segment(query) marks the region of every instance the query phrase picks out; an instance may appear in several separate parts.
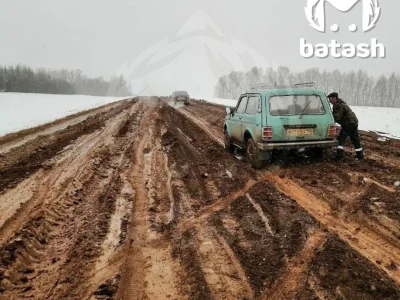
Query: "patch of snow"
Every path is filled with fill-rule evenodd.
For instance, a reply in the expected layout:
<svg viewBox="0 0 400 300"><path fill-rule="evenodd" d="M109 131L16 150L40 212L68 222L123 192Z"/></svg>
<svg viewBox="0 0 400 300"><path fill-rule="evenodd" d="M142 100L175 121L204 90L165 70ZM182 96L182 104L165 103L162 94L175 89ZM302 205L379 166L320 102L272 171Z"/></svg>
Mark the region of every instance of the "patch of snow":
<svg viewBox="0 0 400 300"><path fill-rule="evenodd" d="M353 106L352 105L352 109L356 114L359 120L359 128L363 130L377 132L381 137L394 138L400 138L400 108L375 107Z"/></svg>
<svg viewBox="0 0 400 300"><path fill-rule="evenodd" d="M25 129L40 125L86 110L97 107L126 98L128 97L100 97L81 95L62 95L42 94L20 93L0 93L0 136Z"/></svg>
<svg viewBox="0 0 400 300"><path fill-rule="evenodd" d="M237 100L228 99L214 98L207 97L205 98L201 96L193 96L194 99L203 100L207 102L208 102L220 105L232 107L236 107L237 101Z"/></svg>

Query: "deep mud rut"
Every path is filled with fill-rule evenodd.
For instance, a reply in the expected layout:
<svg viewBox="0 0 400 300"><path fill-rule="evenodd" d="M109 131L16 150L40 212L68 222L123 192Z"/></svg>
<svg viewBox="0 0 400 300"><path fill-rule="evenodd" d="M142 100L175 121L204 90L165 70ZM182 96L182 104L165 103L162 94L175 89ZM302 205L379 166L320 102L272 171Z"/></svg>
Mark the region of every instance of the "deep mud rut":
<svg viewBox="0 0 400 300"><path fill-rule="evenodd" d="M395 141L377 142L373 135L364 135L367 163L357 164L350 155L340 166L328 158L324 161L312 160L302 154L297 157L279 157L267 170L253 171L244 160L239 160L223 150L222 126L225 114L223 107L195 101L185 108L172 108L161 99L154 97L125 101L91 115L87 119L56 131L47 129L47 133L28 140L0 156L0 299L322 299L400 299L400 239L399 190L393 183L400 179L399 143Z"/></svg>

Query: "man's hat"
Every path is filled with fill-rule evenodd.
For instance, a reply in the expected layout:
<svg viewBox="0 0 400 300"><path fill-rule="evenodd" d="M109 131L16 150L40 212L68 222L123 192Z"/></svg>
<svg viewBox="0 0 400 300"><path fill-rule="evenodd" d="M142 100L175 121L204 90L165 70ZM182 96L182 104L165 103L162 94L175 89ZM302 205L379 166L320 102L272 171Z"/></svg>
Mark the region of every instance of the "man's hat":
<svg viewBox="0 0 400 300"><path fill-rule="evenodd" d="M330 98L334 97L338 98L338 93L334 92L330 93L327 97Z"/></svg>

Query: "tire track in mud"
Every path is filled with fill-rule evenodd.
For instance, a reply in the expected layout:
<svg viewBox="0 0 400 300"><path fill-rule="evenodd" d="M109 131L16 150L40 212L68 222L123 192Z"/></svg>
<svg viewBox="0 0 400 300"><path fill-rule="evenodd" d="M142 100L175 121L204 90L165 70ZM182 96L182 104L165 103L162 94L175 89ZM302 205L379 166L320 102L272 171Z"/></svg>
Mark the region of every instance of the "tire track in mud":
<svg viewBox="0 0 400 300"><path fill-rule="evenodd" d="M317 229L307 239L303 248L297 256L288 263L284 274L269 291L263 294L260 298L263 299L292 299L298 297L298 291L306 284L307 278L307 273L303 271L309 268L316 249L321 250L326 242L327 234Z"/></svg>
<svg viewBox="0 0 400 300"><path fill-rule="evenodd" d="M44 167L30 178L26 179L21 186L0 195L0 211L5 212L11 211L8 213L1 214L0 225L0 246L9 238L13 231L19 230L20 226L34 208L42 205L41 201L48 203L53 199L59 198L71 183L72 179L79 173L79 169L83 169L80 162L84 160L96 159L95 156L90 157L91 151L95 149L97 139L98 142L100 132L95 132L91 134L87 134L83 131L80 138L76 139L75 148L68 146L70 148L56 157L51 158L44 164L52 167ZM110 134L110 129L103 132L103 138ZM78 189L73 182L71 190L77 191ZM12 161L16 157L22 155L17 153L8 161ZM112 131L115 126L115 122L110 122ZM21 150L25 153L25 148ZM38 141L34 142L37 146ZM17 210L19 212L14 215Z"/></svg>
<svg viewBox="0 0 400 300"><path fill-rule="evenodd" d="M257 297L261 297L266 293L271 293L272 290L280 290L279 278L284 275L293 260L302 260L295 257L301 256L303 247L307 247L308 236L319 228L317 222L288 198L275 191L272 185L268 186L262 180L250 189L248 193L251 197L253 202L258 204L257 208L248 200L246 196L238 198L229 208L219 211L214 218L215 224L237 256L245 270ZM302 272L306 271L306 265L302 264ZM264 225L267 218L269 229Z"/></svg>
<svg viewBox="0 0 400 300"><path fill-rule="evenodd" d="M26 143L35 139L40 135L49 135L58 131L64 129L69 126L74 125L83 121L89 117L93 116L103 111L106 111L113 107L119 106L123 102L130 99L127 99L107 104L84 111L56 120L53 122L48 123L31 128L19 131L15 133L11 133L4 136L0 137L0 156Z"/></svg>
<svg viewBox="0 0 400 300"><path fill-rule="evenodd" d="M180 112L182 113L188 118L192 120L196 123L205 131L212 137L221 145L224 146L224 140L221 135L219 131L214 130L214 128L210 128L207 124L207 123L193 116L193 114L187 110L183 109Z"/></svg>
<svg viewBox="0 0 400 300"><path fill-rule="evenodd" d="M398 245L389 244L382 236L376 234L365 227L348 219L343 220L333 213L326 202L320 200L309 192L288 179L281 179L267 174L266 179L274 182L278 189L295 200L320 222L330 230L338 235L341 239L345 241L360 253L371 261L376 266L384 271L400 285L400 273L396 270L391 270L385 267L393 261L396 265L400 265L400 254Z"/></svg>
<svg viewBox="0 0 400 300"><path fill-rule="evenodd" d="M356 232L360 231L360 227L369 234L368 229L364 228L363 224L355 224L358 226L354 226L354 232L349 233L348 238L340 236L345 240L362 254L366 256L370 261L382 270L388 273L389 276L397 281L398 272L395 266L398 265L397 261L390 260L390 254L394 253L395 257L398 253L398 244L393 244L396 246L387 246L387 242L379 238L378 243L373 244L373 249L362 248L354 244L354 240L358 238L353 237L354 233L359 234ZM384 263L379 259L379 254L376 254L373 256L368 255L368 252L373 253L381 250L385 253L389 254L385 256L389 261L386 260L385 263L387 263L384 267L379 264ZM291 193L287 190L282 188L281 189L284 193L292 197L293 199L298 200L298 192ZM267 179L276 183L276 180L281 179L277 175L273 175L267 172L269 178ZM322 216L311 210L311 214L317 217L317 219L326 225L323 218L320 217ZM335 233L340 231L339 229L337 230L333 227L328 226L330 230ZM308 207L304 205L300 200L299 204L307 209ZM341 222L348 223L347 219L343 219ZM200 126L204 126L205 123L203 119ZM328 214L332 211L328 210L324 212ZM388 272L388 268L389 267L393 270ZM209 135L213 138L216 138L212 135ZM371 243L367 246L371 247ZM209 130L205 132L211 132ZM333 217L337 219L337 216ZM374 235L378 237L380 235ZM368 239L364 240L368 242ZM321 202L320 200L317 202ZM340 221L336 221L340 223ZM398 230L398 224L397 227Z"/></svg>
<svg viewBox="0 0 400 300"><path fill-rule="evenodd" d="M166 126L166 131L163 136L163 143L167 149L170 165L173 175L173 181L180 181L179 190L175 192L175 199L179 212L174 212L174 219L167 233L172 235L174 243L174 257L179 258L184 269L188 273L181 279L185 284L183 291L189 294L190 299L220 299L224 298L233 299L243 298L248 299L252 298L252 291L242 270L233 253L224 241L206 219L199 221L196 216L205 208L211 206L222 197L230 195L230 190L224 182L223 178L229 178L223 166L227 161L220 161L220 168L215 168L211 158L220 154L213 150L219 147L212 140L204 139L205 133L185 117L181 116L174 110L168 107L164 107L161 113L163 122L162 126ZM186 230L180 224L189 222L194 219L200 225L195 227L189 226ZM240 178L237 182L247 182Z"/></svg>
<svg viewBox="0 0 400 300"><path fill-rule="evenodd" d="M155 225L160 222L168 222L168 217L170 206L170 192L165 193L162 189L171 187L161 185L169 183L168 176L162 176L168 172L162 169L156 175L155 170L164 159L160 143L160 137L155 131L154 121L158 118L157 111L160 104L157 100L151 100L155 103L151 107L147 107L146 112L141 128L141 137L135 150L135 162L129 176L135 192L131 223L129 227L128 239L129 243L126 247L125 253L121 267L121 279L116 299L149 299L181 298L179 288L180 284L177 276L181 273L180 266L172 257L172 245L169 240L159 233L159 228ZM163 215L158 219L155 215L156 211ZM159 202L158 196L160 192L163 197ZM164 181L158 183L157 178ZM165 162L160 166L165 167Z"/></svg>
<svg viewBox="0 0 400 300"><path fill-rule="evenodd" d="M79 236L70 255L68 266L61 270L67 274L72 274L76 268L83 270L81 277L75 278L75 284L69 286L67 291L60 297L71 297L70 289L75 290L76 297L88 298L91 293L94 298L103 298L116 292L115 287L119 279L119 274L110 279L111 285L106 282L100 285L99 269L108 267L114 253L124 241L127 233L125 223L131 214L129 210L132 192L129 183L126 179L126 173L130 165L139 123L143 112L138 104L123 122L114 136L114 142L111 146L111 150L105 157L107 163L100 163L98 171L102 179L101 190L97 184L92 189L91 196L96 202L92 205L82 209L82 213L85 225ZM87 264L78 256L83 252L90 260ZM87 281L91 283L91 285L81 283ZM96 285L100 286L94 293ZM87 279L93 278L92 283ZM72 263L75 258L76 263Z"/></svg>
<svg viewBox="0 0 400 300"><path fill-rule="evenodd" d="M6 154L2 160L0 166L0 194L7 188L11 188L44 166L44 162L52 158L60 151L84 133L89 134L95 132L105 125L106 121L114 116L118 115L122 110L126 109L129 104L126 102L118 106L110 109L109 111L92 116L80 123L68 127L53 135L43 137L14 149L13 153ZM19 155L21 153L24 155Z"/></svg>
<svg viewBox="0 0 400 300"><path fill-rule="evenodd" d="M53 167L47 171L52 186L39 186L34 198L30 199L17 214L2 226L2 232L8 229L9 237L2 235L3 246L1 250L0 263L3 269L0 277L2 293L11 298L26 296L51 299L62 297L79 298L84 289L78 289L82 283L86 272L91 268L92 261L99 253L98 242L102 240L107 232L107 225L113 209L113 198L120 182L117 175L124 162L124 151L131 146L129 142L115 139L113 132L117 133L121 125L128 122L132 109L128 108L135 103L129 103L113 120L107 121L105 129L100 131L100 135L95 132L82 137L65 153L55 159ZM10 241L12 231L17 232Z"/></svg>
<svg viewBox="0 0 400 300"><path fill-rule="evenodd" d="M270 172L256 172L245 163L224 152L218 140L222 136L218 111L223 108L198 103L187 108L189 115L166 105L157 98L141 98L138 102L104 123L104 127L79 138L53 158L52 168L40 169L0 197L0 208L11 204L2 201L7 194L20 201L22 194L26 202L0 229L8 232L0 243L0 298L15 299L23 297L58 299L307 299L325 298L330 299L399 299L400 286L363 256L349 246L355 240L335 234L341 229L334 223L325 224L323 218L346 224L355 221L340 210L353 208L364 213L371 210L370 191L360 194L361 184L350 191L359 198L350 203L341 203L327 190L327 200L310 192L308 183L314 177L306 178L301 188L301 178L293 178L295 167L279 169L285 172L283 178ZM312 206L309 197L315 197L328 214L309 213L308 207L296 198L307 192L307 205ZM359 175L351 176L346 168L340 176L355 183ZM373 231L362 226L355 237ZM302 190L287 191L287 181ZM195 113L204 106L215 114ZM284 181L282 191L278 190L275 178ZM385 202L385 209L396 208L394 202ZM396 224L387 222L388 230L395 228ZM395 214L387 216L395 222Z"/></svg>
<svg viewBox="0 0 400 300"><path fill-rule="evenodd" d="M323 165L326 175L322 176L319 171L313 172L307 172L309 166L302 167L295 167L286 170L280 174L283 179L277 177L274 179L282 181L289 180L286 189L289 194L293 186L301 186L313 195L315 210L320 206L321 221L331 227L333 232L338 232L340 236L378 267L389 274L398 284L400 277L396 266L400 265L399 256L400 241L399 234L400 220L398 212L400 208L398 203L400 193L364 176L354 171L346 171L346 169L336 171L336 166L328 163ZM314 205L306 203L311 198L300 192L294 192L297 196L296 200L309 210ZM342 224L336 225L337 219L341 220Z"/></svg>
<svg viewBox="0 0 400 300"><path fill-rule="evenodd" d="M368 227L390 243L399 246L399 229L400 225L399 202L400 192L379 183L354 171L340 170L336 172L336 166L328 163L324 164L324 175L318 169L321 164L316 161L315 166L317 170L313 172L307 172L310 166L298 167L294 167L280 172L279 176L288 176L299 185L304 187L318 197L327 203L332 211L343 219L350 219L364 226Z"/></svg>
<svg viewBox="0 0 400 300"><path fill-rule="evenodd" d="M257 199L258 204L264 204L266 195L272 194L271 201L281 208L277 211L269 211L272 205L263 206L262 214L249 200L247 206L249 210L245 212L245 207L239 206L236 218L229 213L237 203L242 204L245 198L240 198L226 207L227 212L216 205L213 209L208 208L217 227L227 241L229 246L234 252L251 283L252 288L256 295L274 295L274 290L279 290L277 282L282 282L285 294L276 294L286 300L285 295L302 295L302 297L314 296L318 293L326 294L335 297L336 293L334 286L321 287L316 283L321 281L323 275L311 273L314 260L320 259L319 251L326 251L336 258L340 257L331 249L323 248L325 244L324 238L315 242L312 254L306 257L310 264L301 264L301 271L297 270L298 273L305 273L301 283L290 288L290 280L285 280L286 267L296 266L296 257L300 262L303 254L302 247L309 247L307 235L309 230L318 232L319 222L310 220L310 229L302 228L306 223L303 218L309 218L308 212L296 205L297 203L282 196L273 185L266 191L265 179L260 179L260 183L255 185L257 192L250 190L249 194L252 199ZM279 228L289 226L288 230L291 234L278 235L276 242L280 249L287 249L282 257L271 255L271 242L260 246L260 237L254 238L254 231L258 234L265 234L266 241L271 232L265 228L265 217L270 223L277 222L275 226ZM362 258L350 250L354 257L350 264L363 273L369 269L371 264L358 263ZM349 282L336 282L338 288L347 289L353 289L362 295L364 291L354 284L356 280L349 280ZM200 226L204 227L204 223L200 223L195 217L184 221L185 226L181 228L179 223L176 229L191 228L195 230ZM398 292L390 280L382 279L384 283L379 287L380 291L390 291L395 299ZM372 277L374 283L378 284L377 279L384 275L372 267L372 273L362 277L361 281L369 282ZM335 244L341 244L339 239L328 232L321 235L327 239L333 239ZM346 274L348 266L339 266L335 273ZM290 214L291 211L302 216L297 218L292 216L284 218L281 214ZM287 239L287 236L300 237L300 240ZM185 131L185 135L191 139L195 136ZM243 222L243 217L252 220L247 224ZM378 295L380 292L369 291L364 296L370 293ZM262 275L265 269L269 270L268 274ZM295 205L285 206L286 201ZM239 242L235 243L235 239L239 235ZM207 214L199 214L206 219ZM276 276L271 276L274 269ZM264 257L265 253L269 253L268 257ZM243 243L249 245L243 248ZM291 270L286 274L292 274ZM278 221L277 216L281 217ZM221 223L220 219L225 220ZM279 280L282 275L283 279Z"/></svg>

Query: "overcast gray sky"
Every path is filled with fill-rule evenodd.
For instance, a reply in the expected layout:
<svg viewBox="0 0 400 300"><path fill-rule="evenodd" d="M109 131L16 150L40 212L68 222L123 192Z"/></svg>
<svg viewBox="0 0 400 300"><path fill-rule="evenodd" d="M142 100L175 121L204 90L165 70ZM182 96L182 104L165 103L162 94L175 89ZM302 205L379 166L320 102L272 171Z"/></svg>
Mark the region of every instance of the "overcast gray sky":
<svg viewBox="0 0 400 300"><path fill-rule="evenodd" d="M271 64L285 65L294 70L302 70L309 67L348 70L361 68L375 75L397 73L400 62L400 39L397 32L398 26L397 22L400 5L399 0L379 0L382 13L376 28L366 34L362 30L362 7L361 2L348 13L339 12L327 3L327 33L321 33L310 27L304 13L307 0L250 0L244 1L222 0L171 0L167 1L155 0L115 0L111 1L93 0L0 0L0 64L15 64L20 63L35 67L81 69L90 76L110 76L125 64L132 64L138 56L163 39L173 37L192 17L197 11L202 11L225 36L236 39L260 54ZM299 38L305 38L312 43L329 43L332 38L342 43L347 42L357 43L369 42L371 38L376 38L386 46L387 55L386 59L305 59L299 55ZM337 33L331 32L329 28L332 23L337 23L342 29ZM350 33L347 27L353 23L357 24L360 29L355 33ZM191 56L184 61L190 64Z"/></svg>

